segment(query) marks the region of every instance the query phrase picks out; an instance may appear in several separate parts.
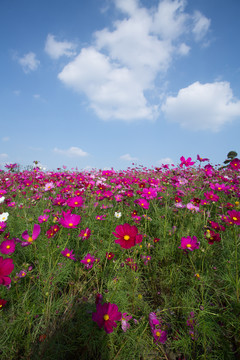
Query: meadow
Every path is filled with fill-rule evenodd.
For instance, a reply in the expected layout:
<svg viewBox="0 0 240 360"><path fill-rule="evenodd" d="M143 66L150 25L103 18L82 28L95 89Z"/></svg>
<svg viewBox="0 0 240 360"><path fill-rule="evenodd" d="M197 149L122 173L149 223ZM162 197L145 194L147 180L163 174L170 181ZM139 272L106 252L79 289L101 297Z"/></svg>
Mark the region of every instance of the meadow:
<svg viewBox="0 0 240 360"><path fill-rule="evenodd" d="M122 171L93 169L81 171L62 169L55 171L42 171L36 161L31 169L20 171L16 164L9 164L0 173L0 360L41 359L148 360L161 359L178 360L203 359L212 360L240 359L240 260L239 243L240 207L239 203L240 161L232 151L222 167L211 165L208 159L203 159L198 155L196 161L182 156L178 165L164 165L150 168L135 166Z"/></svg>

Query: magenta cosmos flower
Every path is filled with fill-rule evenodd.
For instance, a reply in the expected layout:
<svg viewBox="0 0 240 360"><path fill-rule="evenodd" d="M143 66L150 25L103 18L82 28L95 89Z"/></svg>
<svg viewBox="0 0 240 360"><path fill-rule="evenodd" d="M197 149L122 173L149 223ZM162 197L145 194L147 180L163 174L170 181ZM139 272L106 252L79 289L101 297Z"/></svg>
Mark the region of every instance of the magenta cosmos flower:
<svg viewBox="0 0 240 360"><path fill-rule="evenodd" d="M0 285L2 285L6 286L10 284L11 283L11 279L10 278L8 275L13 271L14 267L13 261L11 258L3 259L3 257L0 257Z"/></svg>
<svg viewBox="0 0 240 360"><path fill-rule="evenodd" d="M79 223L81 219L81 217L80 215L70 214L65 213L64 217L59 219L59 223L64 227L69 228L76 228Z"/></svg>
<svg viewBox="0 0 240 360"><path fill-rule="evenodd" d="M94 256L92 256L89 252L80 262L84 264L85 264L85 268L90 269L92 268L93 264L95 261L96 260Z"/></svg>
<svg viewBox="0 0 240 360"><path fill-rule="evenodd" d="M16 247L14 240L8 239L10 240L7 240L3 241L0 245L0 252L3 254L9 254L14 252L15 250L15 245Z"/></svg>
<svg viewBox="0 0 240 360"><path fill-rule="evenodd" d="M73 250L69 250L68 248L65 248L65 250L61 251L61 254L66 257L73 260L77 260L75 258L75 255L71 253L73 253Z"/></svg>
<svg viewBox="0 0 240 360"><path fill-rule="evenodd" d="M194 163L191 158L192 157L190 157L186 159L184 159L186 158L182 156L180 159L181 161L180 167L183 167L184 164L186 167L193 165Z"/></svg>
<svg viewBox="0 0 240 360"><path fill-rule="evenodd" d="M136 226L132 226L127 223L124 223L126 224L116 226L115 231L115 232L111 233L118 239L114 241L119 244L122 248L127 249L131 248L137 244L142 242L142 235L138 234L138 230Z"/></svg>
<svg viewBox="0 0 240 360"><path fill-rule="evenodd" d="M192 251L199 248L200 242L197 241L197 237L195 236L192 237L188 236L185 238L186 237L182 237L181 241L181 245L182 246L178 247L184 250L187 250Z"/></svg>
<svg viewBox="0 0 240 360"><path fill-rule="evenodd" d="M96 306L96 312L92 314L92 320L96 322L100 328L103 327L107 334L108 333L112 333L113 331L113 327L117 327L116 321L120 321L122 318L122 313L118 311L118 307L116 304L106 303L102 304L98 303Z"/></svg>
<svg viewBox="0 0 240 360"><path fill-rule="evenodd" d="M80 234L78 236L83 240L87 239L89 238L91 234L91 230L88 228L85 229L80 231Z"/></svg>
<svg viewBox="0 0 240 360"><path fill-rule="evenodd" d="M29 235L27 230L25 230L22 234L22 238L27 241L24 242L24 241L21 242L21 246L27 246L35 240L36 240L39 235L41 231L41 228L39 224L34 224L32 235L32 236Z"/></svg>
<svg viewBox="0 0 240 360"><path fill-rule="evenodd" d="M83 198L80 196L76 196L67 200L67 205L73 208L76 207L81 207L83 204Z"/></svg>
<svg viewBox="0 0 240 360"><path fill-rule="evenodd" d="M232 210L228 211L228 213L229 217L230 215L230 220L234 223L232 224L240 225L240 212L235 210Z"/></svg>
<svg viewBox="0 0 240 360"><path fill-rule="evenodd" d="M1 221L0 222L0 233L5 231L6 227L7 226L5 222Z"/></svg>

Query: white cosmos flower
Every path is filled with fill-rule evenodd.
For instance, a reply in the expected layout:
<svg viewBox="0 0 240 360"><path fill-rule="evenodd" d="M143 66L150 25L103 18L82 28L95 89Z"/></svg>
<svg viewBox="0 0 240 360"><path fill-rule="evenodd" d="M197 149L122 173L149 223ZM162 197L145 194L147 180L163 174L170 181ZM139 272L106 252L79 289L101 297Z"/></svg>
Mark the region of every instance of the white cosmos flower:
<svg viewBox="0 0 240 360"><path fill-rule="evenodd" d="M0 203L3 203L5 199L5 197L3 195L0 199Z"/></svg>
<svg viewBox="0 0 240 360"><path fill-rule="evenodd" d="M121 212L115 212L114 216L117 218L120 218L122 216Z"/></svg>
<svg viewBox="0 0 240 360"><path fill-rule="evenodd" d="M6 212L1 214L0 215L0 222L4 222L7 221L9 214L10 213Z"/></svg>

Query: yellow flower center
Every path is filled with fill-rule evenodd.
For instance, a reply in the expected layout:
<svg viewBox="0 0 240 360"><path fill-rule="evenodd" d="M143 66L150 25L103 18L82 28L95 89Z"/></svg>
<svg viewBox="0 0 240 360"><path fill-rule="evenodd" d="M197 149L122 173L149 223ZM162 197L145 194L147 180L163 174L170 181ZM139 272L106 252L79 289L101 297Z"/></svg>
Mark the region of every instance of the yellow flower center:
<svg viewBox="0 0 240 360"><path fill-rule="evenodd" d="M237 221L237 218L235 217L232 218L234 219L232 220Z"/></svg>
<svg viewBox="0 0 240 360"><path fill-rule="evenodd" d="M79 203L77 202L73 203L76 205Z"/></svg>
<svg viewBox="0 0 240 360"><path fill-rule="evenodd" d="M157 338L158 337L162 334L158 331L156 333Z"/></svg>
<svg viewBox="0 0 240 360"><path fill-rule="evenodd" d="M7 245L6 248L9 249L10 247L10 245Z"/></svg>
<svg viewBox="0 0 240 360"><path fill-rule="evenodd" d="M70 253L67 253L66 256L69 257L70 257Z"/></svg>
<svg viewBox="0 0 240 360"><path fill-rule="evenodd" d="M32 242L33 240L32 236L31 238L30 236L28 239L28 242Z"/></svg>
<svg viewBox="0 0 240 360"><path fill-rule="evenodd" d="M0 308L2 308L2 304L0 304Z"/></svg>
<svg viewBox="0 0 240 360"><path fill-rule="evenodd" d="M185 245L189 248L191 247L191 244L189 244Z"/></svg>
<svg viewBox="0 0 240 360"><path fill-rule="evenodd" d="M130 239L130 236L129 235L125 235L124 237L124 241L125 239L126 241Z"/></svg>
<svg viewBox="0 0 240 360"><path fill-rule="evenodd" d="M87 259L88 264L90 261L91 263L91 259Z"/></svg>
<svg viewBox="0 0 240 360"><path fill-rule="evenodd" d="M109 315L107 314L106 313L103 317L105 321L109 320Z"/></svg>
<svg viewBox="0 0 240 360"><path fill-rule="evenodd" d="M73 223L69 223L69 226L73 226Z"/></svg>
<svg viewBox="0 0 240 360"><path fill-rule="evenodd" d="M84 233L84 237L87 237L87 233Z"/></svg>

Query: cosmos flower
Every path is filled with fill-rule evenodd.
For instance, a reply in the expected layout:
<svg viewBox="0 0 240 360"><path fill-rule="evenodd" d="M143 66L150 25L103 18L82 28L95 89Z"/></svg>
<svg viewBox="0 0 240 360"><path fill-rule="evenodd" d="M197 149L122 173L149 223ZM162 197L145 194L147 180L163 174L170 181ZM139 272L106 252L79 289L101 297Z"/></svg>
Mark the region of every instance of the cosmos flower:
<svg viewBox="0 0 240 360"><path fill-rule="evenodd" d="M64 213L64 217L59 219L59 222L63 227L68 228L76 228L79 223L81 219L81 217L82 216L69 213Z"/></svg>
<svg viewBox="0 0 240 360"><path fill-rule="evenodd" d="M89 238L91 234L91 230L88 228L85 229L80 231L80 234L78 235L82 240L89 239Z"/></svg>
<svg viewBox="0 0 240 360"><path fill-rule="evenodd" d="M41 231L41 229L40 225L36 224L34 224L32 235L32 236L29 235L27 230L25 230L22 234L22 238L27 241L23 242L25 241L22 241L21 246L27 246L33 242L35 240L36 240L39 235Z"/></svg>
<svg viewBox="0 0 240 360"><path fill-rule="evenodd" d="M5 213L0 214L0 222L6 222L8 218L9 214L8 212L3 212Z"/></svg>
<svg viewBox="0 0 240 360"><path fill-rule="evenodd" d="M16 247L14 240L6 239L8 240L3 241L0 245L0 251L1 253L6 255L9 254L13 253L15 250L15 245Z"/></svg>
<svg viewBox="0 0 240 360"><path fill-rule="evenodd" d="M8 275L13 271L14 267L13 260L10 258L2 259L4 258L0 256L0 285L2 285L6 286L10 284L11 283L11 279Z"/></svg>
<svg viewBox="0 0 240 360"><path fill-rule="evenodd" d="M127 223L124 223L126 224L116 226L115 231L115 232L111 233L118 239L114 241L125 249L129 249L137 244L142 242L142 235L138 234L138 230L136 226L134 225L132 226Z"/></svg>
<svg viewBox="0 0 240 360"><path fill-rule="evenodd" d="M68 248L65 248L65 250L61 251L61 254L66 257L72 260L76 260L75 257L75 255L71 253L73 253L73 250L69 250Z"/></svg>
<svg viewBox="0 0 240 360"><path fill-rule="evenodd" d="M94 256L92 256L89 252L80 262L84 264L85 264L85 268L87 269L91 269L93 265L93 264L95 261L96 260Z"/></svg>
<svg viewBox="0 0 240 360"><path fill-rule="evenodd" d="M122 314L118 310L118 306L115 304L107 303L103 303L105 304L98 303L96 306L96 310L97 311L92 314L92 320L97 323L100 328L102 328L103 327L107 334L108 333L112 333L113 331L113 327L117 327L117 325L116 321L120 321L122 318Z"/></svg>
<svg viewBox="0 0 240 360"><path fill-rule="evenodd" d="M185 237L187 238L183 237L181 239L181 246L179 247L180 249L192 251L199 248L200 242L197 241L197 237L195 236L192 237L192 238L189 236Z"/></svg>

